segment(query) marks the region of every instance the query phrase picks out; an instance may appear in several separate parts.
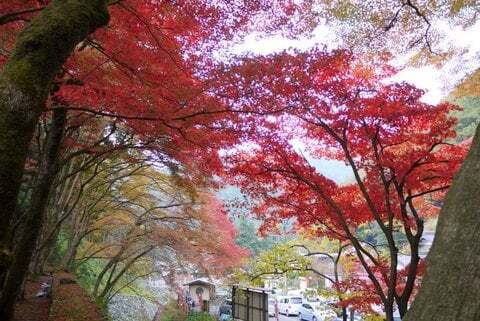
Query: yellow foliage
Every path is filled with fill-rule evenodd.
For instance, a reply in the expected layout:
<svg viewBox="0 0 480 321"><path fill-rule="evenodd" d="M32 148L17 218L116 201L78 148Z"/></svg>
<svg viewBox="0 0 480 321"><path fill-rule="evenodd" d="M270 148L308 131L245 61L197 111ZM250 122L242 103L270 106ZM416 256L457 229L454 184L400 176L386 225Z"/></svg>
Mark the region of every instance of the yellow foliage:
<svg viewBox="0 0 480 321"><path fill-rule="evenodd" d="M467 76L456 88L452 93L453 96L457 97L470 96L479 97L480 95L480 69L477 69L475 72L470 75Z"/></svg>

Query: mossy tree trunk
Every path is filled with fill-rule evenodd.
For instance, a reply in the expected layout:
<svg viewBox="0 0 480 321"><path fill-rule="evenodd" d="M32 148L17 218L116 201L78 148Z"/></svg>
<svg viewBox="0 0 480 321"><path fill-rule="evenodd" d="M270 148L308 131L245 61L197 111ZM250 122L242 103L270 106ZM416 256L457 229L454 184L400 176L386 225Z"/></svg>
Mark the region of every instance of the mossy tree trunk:
<svg viewBox="0 0 480 321"><path fill-rule="evenodd" d="M105 0L53 0L18 36L15 48L0 74L0 205L0 263L0 280L12 262L11 245L11 221L17 202L17 198L28 147L32 137L36 123L43 109L54 79L77 44L98 28L108 23L109 16Z"/></svg>
<svg viewBox="0 0 480 321"><path fill-rule="evenodd" d="M58 154L66 122L66 109L55 109L53 118L45 149L45 154L42 158L31 201L25 215L25 221L23 230L19 237L14 249L12 263L7 273L2 293L0 297L0 320L9 320L11 319L16 299L20 293L23 282L27 274L29 266L38 236L41 230L42 224L45 214L52 183L57 172Z"/></svg>
<svg viewBox="0 0 480 321"><path fill-rule="evenodd" d="M480 320L480 168L480 126L479 126L469 152L449 191L439 217L435 238L427 260L427 270L420 290L411 309L406 316L405 321L439 321Z"/></svg>

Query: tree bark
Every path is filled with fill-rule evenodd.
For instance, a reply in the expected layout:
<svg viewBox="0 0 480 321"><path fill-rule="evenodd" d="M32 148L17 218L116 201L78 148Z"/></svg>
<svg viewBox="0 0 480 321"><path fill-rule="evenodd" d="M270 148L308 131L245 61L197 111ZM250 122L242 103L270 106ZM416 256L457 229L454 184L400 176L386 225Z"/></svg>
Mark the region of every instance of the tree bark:
<svg viewBox="0 0 480 321"><path fill-rule="evenodd" d="M78 247L80 244L81 239L80 238L79 232L78 232L74 230L72 233L71 239L69 240L66 252L64 256L62 258L60 265L60 269L67 271L73 272L72 268L73 266L73 262L75 258L77 251Z"/></svg>
<svg viewBox="0 0 480 321"><path fill-rule="evenodd" d="M106 297L120 279L129 269L136 261L147 254L151 251L152 251L154 247L149 247L143 251L139 253L127 262L123 267L113 279L109 279L105 285L105 286L100 295L95 298L98 300L104 302L104 301Z"/></svg>
<svg viewBox="0 0 480 321"><path fill-rule="evenodd" d="M346 309L346 307L342 307L342 321L348 321L347 307Z"/></svg>
<svg viewBox="0 0 480 321"><path fill-rule="evenodd" d="M0 320L9 321L12 316L15 302L20 292L22 284L26 276L39 233L40 233L49 196L50 189L56 173L56 167L59 149L63 135L66 119L66 109L55 109L50 132L47 138L45 153L40 165L39 172L29 207L26 212L25 225L15 249L12 264L8 271L0 300Z"/></svg>
<svg viewBox="0 0 480 321"><path fill-rule="evenodd" d="M406 316L405 321L442 321L465 320L480 320L480 302L479 298L480 288L480 151L480 126L479 126L469 152L460 170L454 179L440 214L435 237L432 247L427 259L427 270L420 290L411 309Z"/></svg>
<svg viewBox="0 0 480 321"><path fill-rule="evenodd" d="M10 233L12 216L15 210L20 185L29 143L32 137L35 126L41 113L51 88L54 78L77 44L98 28L108 23L109 16L105 0L54 0L21 32L17 39L15 48L0 74L0 199L1 205L0 210L0 278L12 262Z"/></svg>

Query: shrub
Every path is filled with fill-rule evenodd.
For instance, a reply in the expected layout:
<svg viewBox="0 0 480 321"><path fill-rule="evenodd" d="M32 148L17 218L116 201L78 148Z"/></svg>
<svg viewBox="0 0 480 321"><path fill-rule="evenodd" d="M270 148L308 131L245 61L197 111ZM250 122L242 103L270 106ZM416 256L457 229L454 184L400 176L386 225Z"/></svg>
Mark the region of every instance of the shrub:
<svg viewBox="0 0 480 321"><path fill-rule="evenodd" d="M186 321L187 317L187 313L178 308L176 301L172 300L166 304L162 312L162 314L160 320L163 321Z"/></svg>
<svg viewBox="0 0 480 321"><path fill-rule="evenodd" d="M203 312L191 312L188 316L186 320L187 321L216 321L216 319L214 317L207 313Z"/></svg>

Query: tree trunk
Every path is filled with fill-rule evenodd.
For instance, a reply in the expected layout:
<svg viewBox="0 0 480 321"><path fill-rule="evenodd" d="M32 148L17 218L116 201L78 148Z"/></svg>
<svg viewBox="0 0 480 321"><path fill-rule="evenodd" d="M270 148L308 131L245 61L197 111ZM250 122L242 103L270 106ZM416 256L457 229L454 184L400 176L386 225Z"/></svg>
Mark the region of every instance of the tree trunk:
<svg viewBox="0 0 480 321"><path fill-rule="evenodd" d="M79 237L80 239L79 232L75 231L72 231L73 234L71 239L69 240L68 244L67 249L64 256L62 258L60 265L60 269L67 271L73 272L72 268L74 259L75 259L78 247L80 243Z"/></svg>
<svg viewBox="0 0 480 321"><path fill-rule="evenodd" d="M45 153L40 165L39 172L29 207L26 212L25 225L15 249L12 264L8 271L0 300L0 320L7 321L11 319L15 302L20 292L22 284L26 276L39 233L40 233L48 199L51 185L55 176L58 153L62 138L66 120L66 109L55 109L50 132L47 138Z"/></svg>
<svg viewBox="0 0 480 321"><path fill-rule="evenodd" d="M98 300L102 302L105 302L105 298L121 278L137 260L149 253L154 248L152 247L148 247L147 249L139 253L127 262L114 278L111 281L111 276L112 278L113 274L111 274L109 279L106 283L104 288L99 296L96 297L96 300Z"/></svg>
<svg viewBox="0 0 480 321"><path fill-rule="evenodd" d="M12 216L15 210L21 180L28 148L36 124L44 106L52 85L54 78L77 44L98 28L108 23L109 16L105 0L54 0L19 34L15 49L3 68L0 77L0 201L0 267L0 279L12 261L10 238Z"/></svg>
<svg viewBox="0 0 480 321"><path fill-rule="evenodd" d="M480 126L479 126L469 152L460 170L454 179L440 214L435 238L430 252L427 259L427 270L420 290L411 309L406 316L405 321L427 321L480 320L480 302L479 298L480 288L480 134Z"/></svg>
<svg viewBox="0 0 480 321"><path fill-rule="evenodd" d="M348 321L348 316L347 309L346 307L342 307L342 321Z"/></svg>
<svg viewBox="0 0 480 321"><path fill-rule="evenodd" d="M93 298L97 298L101 283L103 279L103 278L110 268L119 261L121 256L124 252L127 246L123 245L122 246L119 250L115 255L115 256L110 259L104 267L97 277L94 288L92 294Z"/></svg>
<svg viewBox="0 0 480 321"><path fill-rule="evenodd" d="M393 318L394 313L393 304L386 304L384 305L385 315L385 320L387 321L391 321L395 320Z"/></svg>

